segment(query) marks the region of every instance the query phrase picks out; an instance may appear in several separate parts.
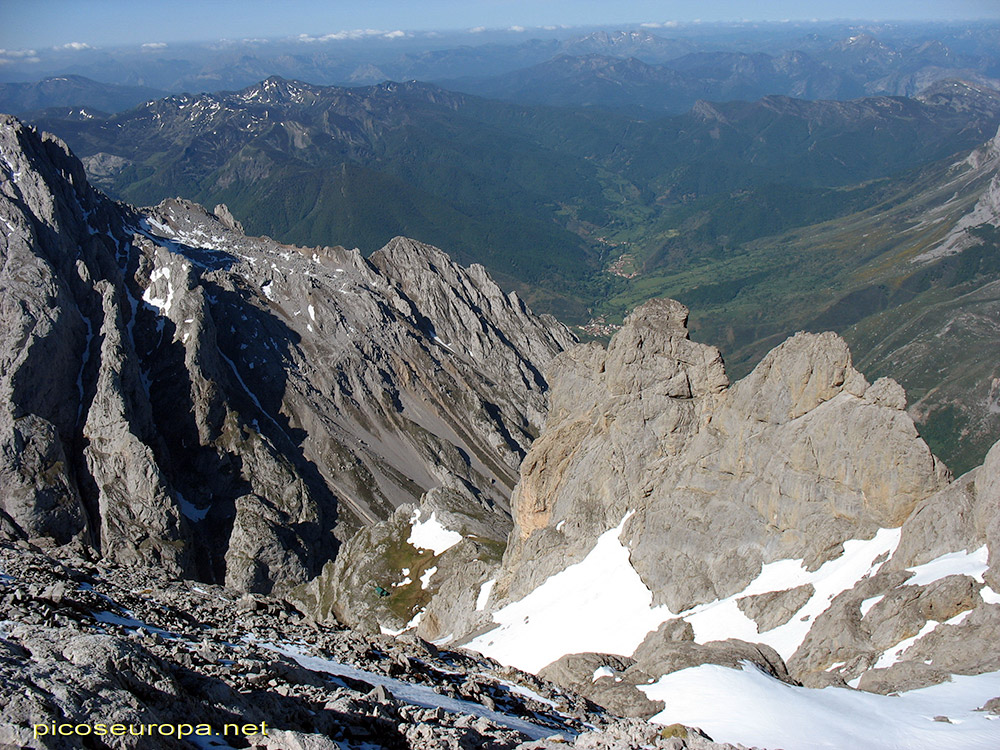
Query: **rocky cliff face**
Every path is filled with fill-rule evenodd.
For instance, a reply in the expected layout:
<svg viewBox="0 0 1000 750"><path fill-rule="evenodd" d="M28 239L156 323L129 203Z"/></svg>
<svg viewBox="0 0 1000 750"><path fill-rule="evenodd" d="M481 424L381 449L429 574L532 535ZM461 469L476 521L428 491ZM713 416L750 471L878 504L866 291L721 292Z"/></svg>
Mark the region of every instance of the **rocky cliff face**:
<svg viewBox="0 0 1000 750"><path fill-rule="evenodd" d="M528 454L513 501L516 530L504 564L512 573L499 584L517 597L562 567L561 555L578 560L598 535L632 513L622 533L633 565L659 602L676 612L741 591L768 561L800 557L811 570L840 554L844 540L869 535L879 528L899 525L917 502L944 485L948 473L924 445L904 411L905 397L900 387L887 379L870 386L852 366L846 344L833 334L799 334L771 352L748 377L730 387L717 349L687 339L685 308L677 302L656 300L635 311L605 352L595 347L571 349L553 364L552 409L544 432Z"/></svg>
<svg viewBox="0 0 1000 750"><path fill-rule="evenodd" d="M251 591L287 590L315 576L354 529L387 516L433 487L444 486L487 515L504 518L519 464L543 421L547 385L539 370L573 339L561 324L533 316L515 295L505 295L480 267L462 270L437 249L399 237L369 259L340 247L300 248L246 235L224 206L212 213L179 199L142 211L111 202L88 185L81 165L60 141L5 117L0 124L0 216L5 226L0 245L0 318L8 335L0 346L0 388L6 408L0 414L0 508L12 534L86 540L112 561L150 565Z"/></svg>
<svg viewBox="0 0 1000 750"><path fill-rule="evenodd" d="M482 574L489 596L468 646L500 659L545 674L623 712L649 716L661 710L638 689L666 674L704 663L734 666L748 662L785 681L813 686L838 685L888 693L936 683L952 675L996 672L1000 611L996 565L1000 445L994 447L983 466L958 480L932 455L907 414L905 392L890 378L870 383L854 368L845 342L833 334L798 334L770 352L749 376L730 386L717 350L687 339L685 307L670 300L655 300L634 311L606 350L594 344L568 349L550 365L551 405L547 423L524 461L512 501L514 524L502 565Z"/></svg>

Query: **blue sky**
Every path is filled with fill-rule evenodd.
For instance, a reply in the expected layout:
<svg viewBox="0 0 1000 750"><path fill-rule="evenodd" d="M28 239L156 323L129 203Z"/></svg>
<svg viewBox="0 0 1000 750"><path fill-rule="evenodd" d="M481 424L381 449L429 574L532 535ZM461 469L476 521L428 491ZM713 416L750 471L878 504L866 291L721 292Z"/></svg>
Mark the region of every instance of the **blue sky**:
<svg viewBox="0 0 1000 750"><path fill-rule="evenodd" d="M465 0L331 0L91 0L0 0L0 49L46 48L71 44L100 46L258 37L268 38L304 34L316 36L356 29L400 30L465 29L476 27L501 28L515 26L630 24L643 22L692 21L850 19L937 19L1000 18L1000 0L841 0L835 3L812 0L676 0L672 1L636 0Z"/></svg>

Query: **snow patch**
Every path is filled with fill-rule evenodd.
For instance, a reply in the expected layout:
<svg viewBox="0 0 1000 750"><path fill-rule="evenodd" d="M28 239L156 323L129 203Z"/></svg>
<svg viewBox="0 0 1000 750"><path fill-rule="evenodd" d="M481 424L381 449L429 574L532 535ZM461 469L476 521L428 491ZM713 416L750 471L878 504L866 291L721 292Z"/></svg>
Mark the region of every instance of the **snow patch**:
<svg viewBox="0 0 1000 750"><path fill-rule="evenodd" d="M172 228L158 221L150 216L145 216L143 220L151 227L156 230L162 235L169 235L173 234Z"/></svg>
<svg viewBox="0 0 1000 750"><path fill-rule="evenodd" d="M863 600L860 605L860 612L863 619L873 606L883 599L885 595L880 595Z"/></svg>
<svg viewBox="0 0 1000 750"><path fill-rule="evenodd" d="M477 597L476 608L477 611L482 611L485 609L494 586L496 582L496 579L490 579L485 582L481 586Z"/></svg>
<svg viewBox="0 0 1000 750"><path fill-rule="evenodd" d="M417 508L411 521L411 533L406 541L416 548L432 550L435 555L439 555L460 542L463 538L460 533L446 528L436 519L436 512L432 512L426 521L420 522L421 510Z"/></svg>
<svg viewBox="0 0 1000 750"><path fill-rule="evenodd" d="M673 616L666 606L651 607L652 595L629 563L629 550L620 542L619 537L630 512L618 526L602 534L585 559L552 576L527 596L493 613L493 618L500 626L468 642L467 647L498 660L502 663L536 673L546 665L566 654L592 651L625 655L631 654L648 633Z"/></svg>
<svg viewBox="0 0 1000 750"><path fill-rule="evenodd" d="M437 571L438 570L437 566L432 566L425 571L420 577L421 584L421 588L425 590L429 587L430 580Z"/></svg>
<svg viewBox="0 0 1000 750"><path fill-rule="evenodd" d="M170 309L173 301L174 294L174 290L170 280L171 271L169 267L163 267L154 269L150 276L150 284L143 293L142 297L143 301L156 310L160 315L169 316ZM153 294L153 286L161 279L165 280L165 284L167 289L165 298Z"/></svg>
<svg viewBox="0 0 1000 750"><path fill-rule="evenodd" d="M937 629L938 625L959 625L972 611L967 610L943 622L928 620L917 634L898 643L884 652L872 667L876 669L885 669L898 662L907 650L919 640Z"/></svg>
<svg viewBox="0 0 1000 750"><path fill-rule="evenodd" d="M200 509L184 498L180 492L175 492L181 512L189 519L196 522L203 520L209 512L209 508Z"/></svg>
<svg viewBox="0 0 1000 750"><path fill-rule="evenodd" d="M414 616L403 628L396 630L388 628L385 626L380 624L380 632L384 635L389 635L395 637L409 630L414 629L418 626L422 618L424 612L423 608L414 615Z"/></svg>
<svg viewBox="0 0 1000 750"><path fill-rule="evenodd" d="M962 551L945 554L927 563L906 569L916 574L906 581L904 585L924 586L951 575L967 575L982 583L984 574L988 566L988 550L985 545L972 552Z"/></svg>
<svg viewBox="0 0 1000 750"><path fill-rule="evenodd" d="M93 612L92 615L97 622L121 626L127 629L136 629L141 628L146 631L151 633L155 633L167 639L174 640L180 640L180 636L165 630L150 625L133 617L131 612L125 611L126 616L122 616L109 611Z"/></svg>
<svg viewBox="0 0 1000 750"><path fill-rule="evenodd" d="M537 740L563 734L550 728L540 726L516 717L490 710L478 703L442 696L429 687L401 681L376 673L367 671L331 660L308 655L290 645L260 643L264 647L292 658L301 666L309 670L362 681L375 686L384 686L399 701L426 708L440 708L449 712L487 718L496 723L524 733L533 740Z"/></svg>
<svg viewBox="0 0 1000 750"><path fill-rule="evenodd" d="M694 628L696 641L700 643L731 638L767 644L776 650L784 659L788 659L801 644L815 619L826 610L837 595L854 587L862 578L874 574L882 564L875 560L890 558L900 539L900 529L882 529L870 540L850 540L844 543L844 552L840 557L826 562L814 572L808 572L801 560L783 560L764 565L759 575L744 590L725 599L698 606L682 615ZM790 589L808 583L814 587L814 594L789 622L764 633L757 633L757 624L738 609L737 600L746 596Z"/></svg>
<svg viewBox="0 0 1000 750"><path fill-rule="evenodd" d="M653 685L639 687L652 700L663 700L668 708L651 719L664 725L678 722L704 729L716 741L764 747L783 747L796 750L820 750L855 747L871 750L985 750L1000 747L1000 730L985 712L974 711L987 700L1000 693L1000 672L971 676L953 675L952 681L894 696L887 696L833 687L812 689L787 685L747 665L740 671L714 665L704 665L664 675ZM959 723L936 722L933 717L944 715Z"/></svg>
<svg viewBox="0 0 1000 750"><path fill-rule="evenodd" d="M499 684L507 688L510 692L546 705L552 708L557 708L557 704L550 699L546 698L535 691L522 685L505 680L498 680Z"/></svg>
<svg viewBox="0 0 1000 750"><path fill-rule="evenodd" d="M613 678L615 674L614 670L605 665L597 668L594 672L592 678L592 682L596 682L599 679L606 677Z"/></svg>
<svg viewBox="0 0 1000 750"><path fill-rule="evenodd" d="M901 641L894 646L886 650L873 665L873 669L886 669L899 661L906 650L910 648L919 639L933 631L940 623L936 621L928 620L917 634Z"/></svg>

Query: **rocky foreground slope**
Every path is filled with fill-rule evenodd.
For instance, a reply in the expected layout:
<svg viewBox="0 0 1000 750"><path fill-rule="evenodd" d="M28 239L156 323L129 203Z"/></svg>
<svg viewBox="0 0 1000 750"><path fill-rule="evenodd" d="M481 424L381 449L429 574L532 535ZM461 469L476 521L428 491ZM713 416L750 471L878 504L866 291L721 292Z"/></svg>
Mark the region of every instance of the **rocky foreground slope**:
<svg viewBox="0 0 1000 750"><path fill-rule="evenodd" d="M79 545L43 548L23 542L0 544L0 748L256 748L260 750L345 750L367 748L426 750L541 750L574 747L596 750L621 750L638 746L674 750L739 750L734 745L711 742L703 733L680 725L664 728L632 719L621 719L577 695L538 678L462 650L441 650L417 638L369 637L341 628L321 626L279 599L196 582L169 580L162 571L95 560Z"/></svg>

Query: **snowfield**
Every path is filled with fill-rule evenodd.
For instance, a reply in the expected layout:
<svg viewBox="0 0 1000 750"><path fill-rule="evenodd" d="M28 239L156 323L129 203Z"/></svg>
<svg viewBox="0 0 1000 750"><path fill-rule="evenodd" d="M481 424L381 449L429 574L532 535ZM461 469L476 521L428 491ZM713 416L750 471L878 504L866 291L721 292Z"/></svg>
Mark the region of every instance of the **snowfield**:
<svg viewBox="0 0 1000 750"><path fill-rule="evenodd" d="M845 542L843 554L809 573L801 560L784 560L764 565L759 575L742 591L727 598L693 608L683 618L692 624L697 643L732 638L769 645L787 660L800 646L816 618L826 610L837 595L852 588L864 577L875 573L882 564L874 562L881 556L887 560L896 549L900 538L900 529L882 529L869 541L852 540ZM812 584L816 592L786 624L758 634L757 624L739 609L737 601L746 596L790 589L804 584Z"/></svg>
<svg viewBox="0 0 1000 750"><path fill-rule="evenodd" d="M697 643L734 638L771 645L786 660L800 646L815 618L828 608L833 598L880 568L876 560L889 558L899 542L899 529L882 529L870 540L845 542L843 554L810 573L800 560L784 560L764 565L759 575L742 591L724 599L700 605L682 613L672 613L666 605L651 607L652 595L630 563L629 550L618 540L629 513L618 526L602 534L586 559L554 575L525 598L496 611L492 616L500 626L472 640L466 646L509 665L535 673L565 654L592 651L630 656L647 635L665 622L679 617L691 623ZM759 635L756 623L739 610L737 600L744 596L785 590L809 583L815 587L815 593L788 623ZM964 555L958 565L967 565Z"/></svg>
<svg viewBox="0 0 1000 750"><path fill-rule="evenodd" d="M552 576L527 596L492 613L498 626L468 642L467 647L502 662L534 673L566 654L592 651L630 656L648 633L670 619L681 618L691 623L698 643L733 638L770 645L786 660L796 651L813 623L837 595L854 587L862 578L875 574L900 541L900 529L880 529L872 539L845 541L843 554L809 573L800 560L783 560L764 565L759 575L740 593L675 614L665 606L652 607L652 595L630 563L628 550L618 538L631 513L616 527L604 533L585 559ZM788 750L812 750L856 747L874 750L1000 749L1000 717L975 710L1000 693L1000 673L954 677L953 681L891 697L841 688L810 689L788 685L747 664L742 671L709 664L662 676L657 682L640 688L653 700L663 700L668 708L652 719L668 725L677 722L703 728L714 740ZM737 600L745 596L789 589L809 583L816 592L788 623L761 634L756 624L738 609ZM915 574L906 584L924 584L960 572L981 581L988 554L985 549L950 553L910 570ZM911 643L905 642L887 650L882 659L888 666ZM931 620L913 642L940 624ZM862 610L871 609L880 597L864 600Z"/></svg>
<svg viewBox="0 0 1000 750"><path fill-rule="evenodd" d="M651 608L652 595L630 564L628 551L618 539L628 515L619 525L601 535L594 548L584 560L554 575L523 599L494 612L493 619L501 625L471 641L465 646L506 664L536 673L548 664L566 654L590 651L630 655L649 632L674 615L664 606Z"/></svg>
<svg viewBox="0 0 1000 750"><path fill-rule="evenodd" d="M906 581L907 585L926 585L947 576L962 574L967 575L982 583L984 574L988 567L988 549L985 545L973 552L964 551L945 554L927 563L908 569L914 576Z"/></svg>
<svg viewBox="0 0 1000 750"><path fill-rule="evenodd" d="M837 688L812 689L790 686L748 665L739 671L715 665L703 665L663 676L654 684L639 688L654 700L663 700L668 708L651 719L664 724L680 723L700 727L717 741L789 750L838 750L850 748L869 750L996 750L1000 745L1000 717L974 710L991 698L1000 695L1000 673L954 677L952 682L889 696ZM934 719L947 716L948 721Z"/></svg>

